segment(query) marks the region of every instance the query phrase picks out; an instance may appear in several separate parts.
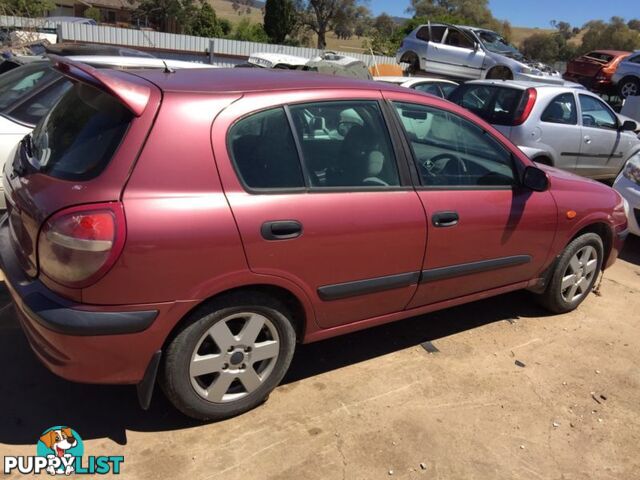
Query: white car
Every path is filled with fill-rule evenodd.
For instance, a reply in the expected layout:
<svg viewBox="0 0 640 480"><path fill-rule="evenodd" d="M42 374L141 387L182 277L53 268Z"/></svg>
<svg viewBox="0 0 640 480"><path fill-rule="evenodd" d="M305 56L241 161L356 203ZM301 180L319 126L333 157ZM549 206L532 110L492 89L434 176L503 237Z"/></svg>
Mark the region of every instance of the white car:
<svg viewBox="0 0 640 480"><path fill-rule="evenodd" d="M1 183L4 164L24 136L30 133L37 123L66 91L72 83L58 71L52 68L49 60L43 58L36 61L30 62L0 75L0 209L5 209L5 201ZM178 69L185 68L215 68L211 65L189 62L139 57L99 56L72 56L67 58L101 68L135 69L162 68Z"/></svg>
<svg viewBox="0 0 640 480"><path fill-rule="evenodd" d="M626 201L629 232L640 237L640 152L627 161L624 168L615 181L613 187Z"/></svg>
<svg viewBox="0 0 640 480"><path fill-rule="evenodd" d="M375 76L374 80L388 83L392 83L403 87L412 89L435 95L442 98L447 98L448 96L459 84L453 81L439 78L419 77L385 76Z"/></svg>

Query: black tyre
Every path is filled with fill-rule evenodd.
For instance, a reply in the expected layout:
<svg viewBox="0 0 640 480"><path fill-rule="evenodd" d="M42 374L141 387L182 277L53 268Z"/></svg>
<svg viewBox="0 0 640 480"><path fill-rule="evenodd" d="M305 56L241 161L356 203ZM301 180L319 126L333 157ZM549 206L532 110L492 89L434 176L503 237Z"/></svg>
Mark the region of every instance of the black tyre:
<svg viewBox="0 0 640 480"><path fill-rule="evenodd" d="M408 54L410 55L405 56L403 60L404 63L408 63L408 66L406 72L409 76L413 76L420 72L420 64L417 55L413 54Z"/></svg>
<svg viewBox="0 0 640 480"><path fill-rule="evenodd" d="M622 79L619 84L619 93L621 98L625 99L630 96L635 96L640 95L640 79L633 77L629 76Z"/></svg>
<svg viewBox="0 0 640 480"><path fill-rule="evenodd" d="M216 300L193 313L165 350L160 379L160 384L166 396L176 408L188 416L202 420L220 420L241 414L263 403L271 392L280 382L288 369L295 349L296 334L291 322L290 314L284 305L272 297L259 292L239 292Z"/></svg>
<svg viewBox="0 0 640 480"><path fill-rule="evenodd" d="M513 74L509 68L501 66L493 68L487 73L486 79L507 80L513 80Z"/></svg>
<svg viewBox="0 0 640 480"><path fill-rule="evenodd" d="M601 237L593 233L587 233L575 239L567 246L556 262L550 281L546 289L538 298L542 306L555 313L565 313L573 310L579 306L592 290L602 267L604 247Z"/></svg>

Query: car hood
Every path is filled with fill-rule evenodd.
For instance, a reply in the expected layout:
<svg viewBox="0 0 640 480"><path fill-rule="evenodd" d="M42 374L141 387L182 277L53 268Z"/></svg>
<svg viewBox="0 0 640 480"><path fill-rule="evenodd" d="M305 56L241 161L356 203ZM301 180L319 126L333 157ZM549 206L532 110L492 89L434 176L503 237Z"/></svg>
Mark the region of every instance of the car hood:
<svg viewBox="0 0 640 480"><path fill-rule="evenodd" d="M525 67L534 71L531 73L534 75L559 77L560 73L552 67L546 64L526 59L521 55L507 55L499 53L490 52L491 55L502 60L515 70L521 70Z"/></svg>
<svg viewBox="0 0 640 480"><path fill-rule="evenodd" d="M541 164L536 164L536 166L546 172L549 178L551 191L565 190L576 191L587 191L594 192L594 189L601 191L601 193L614 191L610 187L600 182L584 177L553 167Z"/></svg>

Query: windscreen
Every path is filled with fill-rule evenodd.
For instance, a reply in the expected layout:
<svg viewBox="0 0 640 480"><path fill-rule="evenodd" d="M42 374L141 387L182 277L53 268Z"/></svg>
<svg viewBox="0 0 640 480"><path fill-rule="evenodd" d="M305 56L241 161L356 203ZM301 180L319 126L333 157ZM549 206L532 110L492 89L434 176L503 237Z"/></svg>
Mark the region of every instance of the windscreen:
<svg viewBox="0 0 640 480"><path fill-rule="evenodd" d="M56 105L39 123L32 134L30 163L37 171L56 178L78 181L88 180L97 176L106 168L125 135L133 117L130 112L111 96L83 83L76 83L61 99Z"/></svg>

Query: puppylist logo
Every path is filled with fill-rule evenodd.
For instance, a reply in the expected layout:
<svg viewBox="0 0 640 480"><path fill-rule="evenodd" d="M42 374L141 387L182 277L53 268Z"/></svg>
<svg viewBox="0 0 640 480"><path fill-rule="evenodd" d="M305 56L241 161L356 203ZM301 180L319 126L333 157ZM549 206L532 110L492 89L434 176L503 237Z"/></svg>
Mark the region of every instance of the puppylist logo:
<svg viewBox="0 0 640 480"><path fill-rule="evenodd" d="M46 430L40 437L37 443L36 456L4 456L4 473L9 474L16 471L23 474L40 474L44 471L50 475L93 474L119 474L121 470L121 465L124 461L124 456L88 456L84 458L84 443L76 431L69 427L63 426L56 426Z"/></svg>

